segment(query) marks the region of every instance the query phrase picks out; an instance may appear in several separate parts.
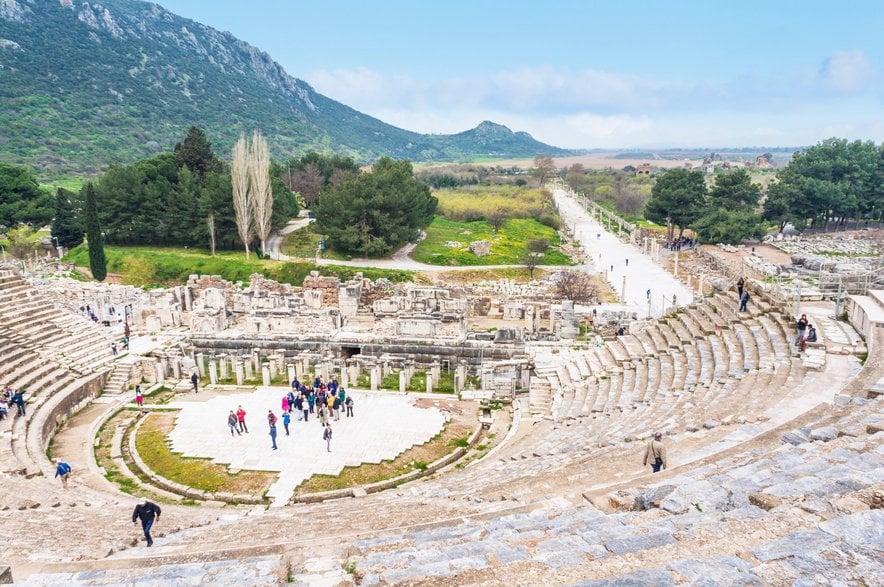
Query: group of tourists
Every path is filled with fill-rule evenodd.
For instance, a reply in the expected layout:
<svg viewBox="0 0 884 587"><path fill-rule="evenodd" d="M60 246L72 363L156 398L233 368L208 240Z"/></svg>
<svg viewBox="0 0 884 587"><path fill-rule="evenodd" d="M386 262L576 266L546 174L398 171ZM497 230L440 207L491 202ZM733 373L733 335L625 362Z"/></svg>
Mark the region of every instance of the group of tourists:
<svg viewBox="0 0 884 587"><path fill-rule="evenodd" d="M324 382L322 376L317 376L310 385L300 382L297 378L292 381L291 390L282 396L279 418L271 408L266 415L273 450L277 450L277 425L281 422L286 435L290 436L290 427L293 415L299 421L308 422L311 415L319 421L323 428L323 439L326 443L329 452L332 434L330 420L339 421L343 412L346 417L353 417L354 398L332 378L328 383ZM244 408L240 405L235 412L231 409L226 420L231 436L240 436L244 433L249 433Z"/></svg>
<svg viewBox="0 0 884 587"><path fill-rule="evenodd" d="M17 389L10 387L6 387L0 397L0 421L9 416L10 410L14 405L19 416L25 416L26 412L25 401L24 397L27 392L23 389Z"/></svg>

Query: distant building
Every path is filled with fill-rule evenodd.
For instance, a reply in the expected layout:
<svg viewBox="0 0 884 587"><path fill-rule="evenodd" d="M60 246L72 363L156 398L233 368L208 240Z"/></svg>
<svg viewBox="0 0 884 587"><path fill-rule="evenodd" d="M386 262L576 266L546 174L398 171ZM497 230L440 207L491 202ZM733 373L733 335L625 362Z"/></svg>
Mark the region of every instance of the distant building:
<svg viewBox="0 0 884 587"><path fill-rule="evenodd" d="M772 167L772 154L766 153L756 157L755 162L755 167L762 169L768 169Z"/></svg>
<svg viewBox="0 0 884 587"><path fill-rule="evenodd" d="M704 163L702 166L702 171L707 175L713 175L715 170L715 165L711 163Z"/></svg>
<svg viewBox="0 0 884 587"><path fill-rule="evenodd" d="M636 171L636 175L639 176L644 175L648 176L651 174L652 168L649 163L642 163L637 166Z"/></svg>

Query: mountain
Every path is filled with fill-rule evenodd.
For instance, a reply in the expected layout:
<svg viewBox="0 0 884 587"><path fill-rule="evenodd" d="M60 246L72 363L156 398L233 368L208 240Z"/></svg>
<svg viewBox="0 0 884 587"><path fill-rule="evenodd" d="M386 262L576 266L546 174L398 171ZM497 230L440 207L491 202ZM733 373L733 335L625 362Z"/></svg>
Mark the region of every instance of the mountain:
<svg viewBox="0 0 884 587"><path fill-rule="evenodd" d="M414 160L456 160L484 157L532 157L537 154L563 155L571 152L535 141L530 135L485 121L474 129L454 135L426 135L397 128L317 93L308 83L292 77L267 54L233 36L172 13L155 4L133 0L0 0L0 139L0 161L33 165L43 174L94 173L110 163L127 163L169 148L184 137L190 125L202 126L219 154L226 154L239 134L259 127L268 139L276 157L296 156L309 150L334 151L366 162L383 155Z"/></svg>

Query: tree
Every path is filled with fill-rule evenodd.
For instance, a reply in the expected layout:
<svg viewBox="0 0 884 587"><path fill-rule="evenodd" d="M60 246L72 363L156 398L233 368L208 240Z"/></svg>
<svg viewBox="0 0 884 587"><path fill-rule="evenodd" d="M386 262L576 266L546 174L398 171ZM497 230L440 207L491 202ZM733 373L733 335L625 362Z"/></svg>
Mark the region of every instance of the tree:
<svg viewBox="0 0 884 587"><path fill-rule="evenodd" d="M554 280L554 288L555 294L559 299L566 300L570 300L576 303L593 303L597 301L598 295L598 291L591 277L584 272L576 269L567 268L560 271L556 276Z"/></svg>
<svg viewBox="0 0 884 587"><path fill-rule="evenodd" d="M751 177L745 170L740 169L733 172L717 175L713 187L709 192L704 210L691 226L699 235L701 241L711 243L739 244L745 238L757 238L763 235L762 217L757 211L761 190L760 186L751 182Z"/></svg>
<svg viewBox="0 0 884 587"><path fill-rule="evenodd" d="M249 161L248 146L244 136L240 136L239 140L235 143L232 156L231 169L232 198L236 224L240 240L244 247L246 259L249 259L249 251L253 233L250 186L249 177Z"/></svg>
<svg viewBox="0 0 884 587"><path fill-rule="evenodd" d="M270 166L270 160L269 149L266 141L257 129L253 134L251 149L249 156L249 164L250 196L255 232L260 241L262 254L266 255L266 240L271 230L271 221L273 213L273 193L271 189Z"/></svg>
<svg viewBox="0 0 884 587"><path fill-rule="evenodd" d="M537 253L542 256L546 253L550 245L548 240L543 238L537 239L532 239L528 241L527 246L528 250L533 253Z"/></svg>
<svg viewBox="0 0 884 587"><path fill-rule="evenodd" d="M84 236L84 230L81 222L77 194L62 188L57 188L55 213L51 227L51 235L56 239L59 246L70 249L82 243Z"/></svg>
<svg viewBox="0 0 884 587"><path fill-rule="evenodd" d="M552 157L545 155L537 155L534 160L534 166L531 170L531 174L537 181L539 186L542 187L546 181L555 175L556 170L555 163Z"/></svg>
<svg viewBox="0 0 884 587"><path fill-rule="evenodd" d="M544 254L528 250L522 255L522 263L529 272L529 276L533 279L533 275Z"/></svg>
<svg viewBox="0 0 884 587"><path fill-rule="evenodd" d="M0 225L9 227L24 223L39 227L43 226L52 220L54 204L51 194L43 191L40 187L35 177L25 168L0 163Z"/></svg>
<svg viewBox="0 0 884 587"><path fill-rule="evenodd" d="M673 242L674 234L674 226L679 226L679 238L688 226L699 217L703 210L706 194L705 180L702 172L682 169L671 169L658 176L656 182L651 191L651 197L645 209L645 215L648 219L661 224L666 224L668 228L667 237L667 243Z"/></svg>
<svg viewBox="0 0 884 587"><path fill-rule="evenodd" d="M91 271L94 279L103 282L107 274L107 265L98 213L95 189L92 183L88 182L84 187L85 201L85 229L88 242L88 251Z"/></svg>
<svg viewBox="0 0 884 587"><path fill-rule="evenodd" d="M761 185L752 182L749 173L742 168L732 172L717 175L713 187L709 190L708 201L711 206L732 209L748 209L755 210L758 206L761 193Z"/></svg>
<svg viewBox="0 0 884 587"><path fill-rule="evenodd" d="M420 230L431 222L438 203L427 185L415 179L411 163L406 160L398 161L385 157L377 161L372 168L371 172L348 176L336 187L325 192L315 209L317 220L317 230L327 235L332 247L342 252L374 257L386 255L399 245L417 238Z"/></svg>
<svg viewBox="0 0 884 587"><path fill-rule="evenodd" d="M13 258L21 260L30 260L34 253L39 248L39 244L36 239L36 231L27 224L22 224L17 227L8 230L6 235L8 252Z"/></svg>
<svg viewBox="0 0 884 587"><path fill-rule="evenodd" d="M207 217L206 221L206 225L208 232L209 236L210 250L212 256L214 257L216 253L216 245L215 218L214 213L210 212Z"/></svg>
<svg viewBox="0 0 884 587"><path fill-rule="evenodd" d="M174 148L174 156L179 167L186 167L203 179L208 172L220 171L222 165L213 152L211 144L201 129L195 126L191 126L183 142L176 144Z"/></svg>

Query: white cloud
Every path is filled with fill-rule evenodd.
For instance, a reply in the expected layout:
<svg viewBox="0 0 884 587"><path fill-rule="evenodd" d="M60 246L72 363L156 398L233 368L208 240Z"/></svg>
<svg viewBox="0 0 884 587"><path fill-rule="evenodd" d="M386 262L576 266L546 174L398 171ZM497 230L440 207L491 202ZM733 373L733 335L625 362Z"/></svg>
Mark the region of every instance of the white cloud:
<svg viewBox="0 0 884 587"><path fill-rule="evenodd" d="M426 79L403 75L388 75L366 68L316 71L305 77L319 92L394 125L419 132L451 134L469 129L485 119L528 132L540 141L568 148L670 146L804 145L835 135L884 141L880 116L881 86L876 69L862 51L840 51L832 54L819 68L804 67L767 78L736 73L731 80L717 82L657 80L636 75L587 69L575 71L550 67L515 68L484 75Z"/></svg>
<svg viewBox="0 0 884 587"><path fill-rule="evenodd" d="M847 92L855 92L865 89L873 84L877 78L877 73L871 62L862 51L837 51L823 63L819 73L819 81L825 86L835 90Z"/></svg>

